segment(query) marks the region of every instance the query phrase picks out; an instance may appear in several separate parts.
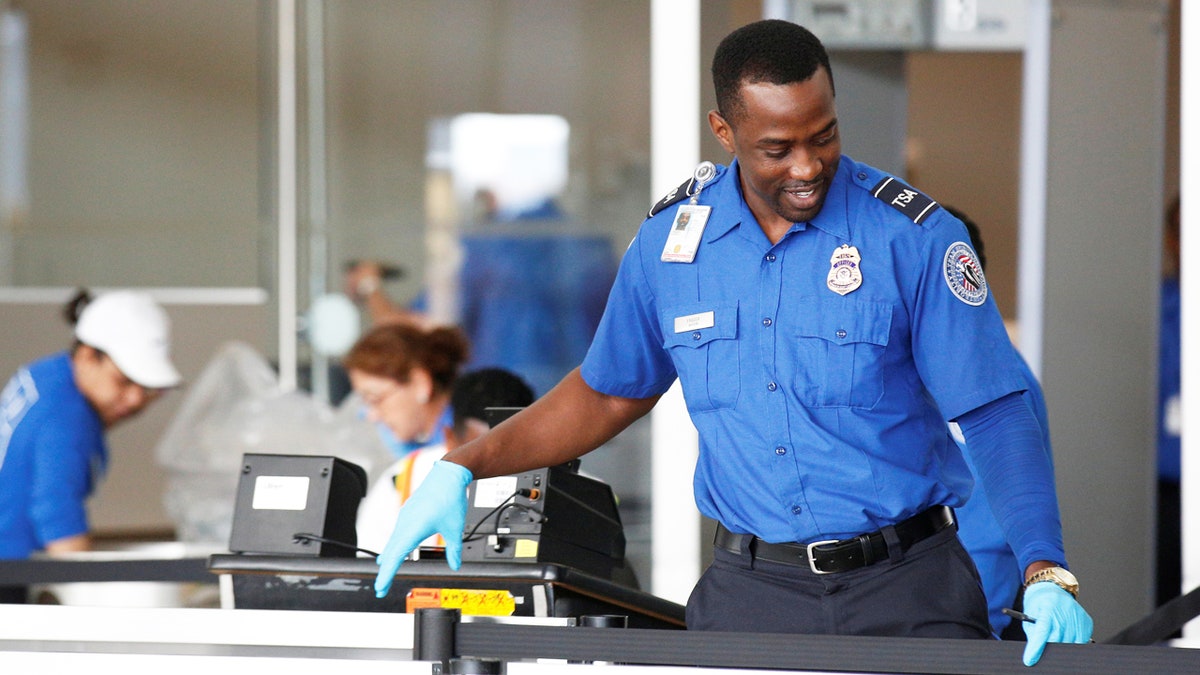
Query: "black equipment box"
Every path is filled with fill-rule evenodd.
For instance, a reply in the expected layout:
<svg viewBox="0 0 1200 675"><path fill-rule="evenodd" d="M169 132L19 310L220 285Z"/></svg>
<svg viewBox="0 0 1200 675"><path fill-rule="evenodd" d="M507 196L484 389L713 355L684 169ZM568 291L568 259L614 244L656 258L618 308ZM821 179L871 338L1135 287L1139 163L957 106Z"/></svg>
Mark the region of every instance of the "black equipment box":
<svg viewBox="0 0 1200 675"><path fill-rule="evenodd" d="M358 507L367 490L367 476L362 467L335 457L246 453L244 457L237 492L229 549L234 553L284 554L308 557L354 557L357 540L355 527Z"/></svg>
<svg viewBox="0 0 1200 675"><path fill-rule="evenodd" d="M463 562L559 563L636 589L637 582L625 561L625 535L613 492L607 484L575 472L578 462L538 469L523 473L473 481L468 488L468 511L464 535Z"/></svg>

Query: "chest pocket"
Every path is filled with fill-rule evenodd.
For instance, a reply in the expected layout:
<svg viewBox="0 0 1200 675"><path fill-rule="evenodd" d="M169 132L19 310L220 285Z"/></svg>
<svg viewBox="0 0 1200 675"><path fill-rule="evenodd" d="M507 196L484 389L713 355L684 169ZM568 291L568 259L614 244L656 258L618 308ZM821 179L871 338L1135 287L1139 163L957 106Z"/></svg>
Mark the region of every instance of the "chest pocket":
<svg viewBox="0 0 1200 675"><path fill-rule="evenodd" d="M884 354L888 343L893 307L884 303L858 302L841 298L833 299L807 298L799 301L794 344L796 355L795 391L804 404L815 407L830 407L873 408L884 394Z"/></svg>
<svg viewBox="0 0 1200 675"><path fill-rule="evenodd" d="M688 410L692 413L731 407L736 404L739 391L739 368L737 330L738 304L702 305L696 304L666 307L661 318L665 339L664 346L671 356L680 380ZM706 326L709 311L712 326ZM690 322L698 327L685 328ZM676 332L677 325L681 330Z"/></svg>

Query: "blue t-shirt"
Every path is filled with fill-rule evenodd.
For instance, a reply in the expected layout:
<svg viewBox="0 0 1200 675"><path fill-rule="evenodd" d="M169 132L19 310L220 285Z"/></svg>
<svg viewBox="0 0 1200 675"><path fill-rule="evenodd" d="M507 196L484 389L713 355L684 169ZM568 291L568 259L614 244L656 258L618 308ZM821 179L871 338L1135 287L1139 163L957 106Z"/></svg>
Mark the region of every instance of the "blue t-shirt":
<svg viewBox="0 0 1200 675"><path fill-rule="evenodd" d="M795 224L777 244L771 244L741 196L736 161L703 188L697 203L713 207L693 263L662 262L661 258L676 208L670 207L646 220L623 258L604 316L581 370L587 384L601 393L636 398L662 394L678 376L701 445L693 483L699 511L738 533L751 533L772 542L842 539L890 525L938 504L960 506L971 493L972 479L961 452L946 431L946 422L1025 387L1016 356L981 274L963 275L964 266L979 271L964 225L936 204L916 219L897 207L920 195L907 189L886 201L871 194L888 176L843 155L822 211L811 222ZM842 295L830 289L835 254L844 244L857 248L862 285ZM1052 547L1058 533L1037 531L1017 546L1027 556ZM1020 476L1006 476L1016 486Z"/></svg>
<svg viewBox="0 0 1200 675"><path fill-rule="evenodd" d="M616 270L616 257L608 238L559 233L536 227L536 223L497 224L484 231L462 237L464 259L460 277L462 327L472 341L470 368L501 367L523 376L540 397L582 362L600 319Z"/></svg>
<svg viewBox="0 0 1200 675"><path fill-rule="evenodd" d="M1158 477L1161 481L1179 484L1181 477L1181 441L1179 415L1179 400L1181 385L1181 361L1180 283L1178 278L1164 280L1162 284L1161 301L1161 323L1159 341L1158 419L1157 430L1158 449L1157 454Z"/></svg>
<svg viewBox="0 0 1200 675"><path fill-rule="evenodd" d="M87 533L88 525L85 502L103 475L108 456L102 420L75 385L69 353L59 352L22 367L9 381L0 395L0 559L24 559L53 540Z"/></svg>
<svg viewBox="0 0 1200 675"><path fill-rule="evenodd" d="M609 238L576 232L580 225L567 219L549 202L537 209L519 214L514 220L481 223L466 231L461 238L463 260L459 274L459 321L471 344L471 357L464 370L496 367L512 371L527 381L539 397L547 392L583 360L601 317L616 271L616 258ZM428 311L428 297L423 293L410 306L417 311Z"/></svg>
<svg viewBox="0 0 1200 675"><path fill-rule="evenodd" d="M971 498L955 511L959 522L959 537L977 566L988 603L989 619L994 631L999 635L1012 620L1002 612L1003 608L1011 607L1023 581L1023 572L999 522L995 516L968 448L965 457L976 481L976 488ZM1030 407L1039 424L1047 457L1052 456L1046 405L1040 385L1024 360L1017 355L1026 383L1026 390L1021 396ZM961 437L955 437L962 445Z"/></svg>

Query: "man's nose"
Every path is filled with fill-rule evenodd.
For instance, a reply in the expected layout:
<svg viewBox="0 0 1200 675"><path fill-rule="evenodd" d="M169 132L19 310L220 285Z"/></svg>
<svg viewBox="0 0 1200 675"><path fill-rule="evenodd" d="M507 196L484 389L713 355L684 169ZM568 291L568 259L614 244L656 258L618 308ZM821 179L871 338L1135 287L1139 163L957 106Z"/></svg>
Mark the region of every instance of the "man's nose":
<svg viewBox="0 0 1200 675"><path fill-rule="evenodd" d="M823 162L818 154L802 150L796 150L793 154L793 161L790 168L790 176L793 180L808 181L813 181L820 175L823 168Z"/></svg>

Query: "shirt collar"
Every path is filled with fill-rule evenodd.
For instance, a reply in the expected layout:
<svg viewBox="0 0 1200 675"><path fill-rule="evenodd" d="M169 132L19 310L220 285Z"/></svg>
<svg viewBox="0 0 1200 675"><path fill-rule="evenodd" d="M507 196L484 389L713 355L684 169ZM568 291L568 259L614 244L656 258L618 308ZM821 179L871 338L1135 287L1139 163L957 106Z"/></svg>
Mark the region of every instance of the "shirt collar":
<svg viewBox="0 0 1200 675"><path fill-rule="evenodd" d="M812 226L825 232L830 235L843 241L849 241L850 235L847 191L850 184L850 174L853 162L847 157L842 155L822 208L815 218L809 222Z"/></svg>
<svg viewBox="0 0 1200 675"><path fill-rule="evenodd" d="M762 230L745 200L741 187L738 163L736 157L725 171L725 179L712 186L714 198L708 201L716 207L706 228L705 241L715 241L743 223L749 223ZM822 209L812 221L796 223L794 229L803 230L810 225L844 241L848 241L850 236L847 210L847 189L852 161L843 155ZM738 210L723 214L718 213L720 204L732 203L738 203Z"/></svg>
<svg viewBox="0 0 1200 675"><path fill-rule="evenodd" d="M705 189L713 191L706 202L714 206L705 230L704 241L714 241L722 237L744 221L755 222L742 196L738 174L738 166L735 158L714 183ZM739 208L722 212L721 204L739 204Z"/></svg>

